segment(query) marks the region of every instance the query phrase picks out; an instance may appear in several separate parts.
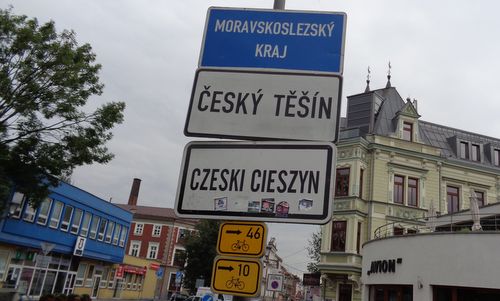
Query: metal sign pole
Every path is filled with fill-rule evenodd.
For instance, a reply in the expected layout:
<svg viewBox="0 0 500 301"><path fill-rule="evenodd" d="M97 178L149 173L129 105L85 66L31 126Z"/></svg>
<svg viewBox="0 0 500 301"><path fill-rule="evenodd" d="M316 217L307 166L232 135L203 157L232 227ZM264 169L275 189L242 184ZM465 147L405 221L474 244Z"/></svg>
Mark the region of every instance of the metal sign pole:
<svg viewBox="0 0 500 301"><path fill-rule="evenodd" d="M286 0L274 0L274 4L273 9L278 10L285 10L285 4Z"/></svg>

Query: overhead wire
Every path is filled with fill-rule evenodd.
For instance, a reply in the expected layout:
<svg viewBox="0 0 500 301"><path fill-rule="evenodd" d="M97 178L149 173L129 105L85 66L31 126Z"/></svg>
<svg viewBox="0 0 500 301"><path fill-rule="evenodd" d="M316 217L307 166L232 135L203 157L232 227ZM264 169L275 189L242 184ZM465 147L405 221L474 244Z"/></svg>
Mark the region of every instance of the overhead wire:
<svg viewBox="0 0 500 301"><path fill-rule="evenodd" d="M299 250L288 255L282 257L282 259L284 259L292 256L304 251L305 250L307 250L307 247L303 247L303 248Z"/></svg>

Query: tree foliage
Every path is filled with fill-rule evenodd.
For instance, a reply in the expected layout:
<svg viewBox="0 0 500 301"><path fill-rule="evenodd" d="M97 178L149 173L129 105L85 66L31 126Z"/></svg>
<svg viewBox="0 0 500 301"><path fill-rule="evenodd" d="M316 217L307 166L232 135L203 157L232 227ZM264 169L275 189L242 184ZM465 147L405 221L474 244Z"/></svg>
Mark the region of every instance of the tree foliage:
<svg viewBox="0 0 500 301"><path fill-rule="evenodd" d="M311 239L308 240L309 245L307 248L308 254L310 258L312 261L307 264L307 268L309 272L314 273L319 271L318 267L317 266L320 261L321 245L321 231L320 231L313 233Z"/></svg>
<svg viewBox="0 0 500 301"><path fill-rule="evenodd" d="M26 16L13 15L11 9L0 10L0 194L1 200L5 202L9 188L15 183L17 190L26 194L34 202L43 199L48 193L48 186L58 184L57 178L70 175L74 168L80 165L95 163L106 163L114 157L104 144L112 138L111 128L123 121L123 111L126 105L122 102L111 102L92 110L88 109L87 102L92 95L102 95L103 86L99 81L100 64L95 63L96 57L89 44L78 45L74 31L65 30L57 33L54 22L39 24L37 19L31 19Z"/></svg>
<svg viewBox="0 0 500 301"><path fill-rule="evenodd" d="M201 220L196 227L196 232L188 237L185 245L187 261L187 264L184 269L184 287L188 289L193 293L195 292L196 279L204 279L206 287L210 284L212 272L212 267L214 259L217 253L216 248L220 223L218 220Z"/></svg>

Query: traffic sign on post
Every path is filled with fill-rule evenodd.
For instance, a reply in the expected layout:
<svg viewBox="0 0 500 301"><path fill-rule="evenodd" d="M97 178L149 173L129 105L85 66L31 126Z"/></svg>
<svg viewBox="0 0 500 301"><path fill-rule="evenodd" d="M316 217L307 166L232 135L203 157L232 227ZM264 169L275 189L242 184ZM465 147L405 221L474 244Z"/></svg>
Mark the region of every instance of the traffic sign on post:
<svg viewBox="0 0 500 301"><path fill-rule="evenodd" d="M337 12L324 12L304 11L225 8L211 7L208 11L200 58L199 67L211 67L302 70L317 72L325 72L341 74L343 70L344 46L346 22L346 14Z"/></svg>
<svg viewBox="0 0 500 301"><path fill-rule="evenodd" d="M212 280L211 287L213 291L221 294L228 293L233 295L246 297L257 296L260 290L260 283L262 271L262 266L259 259L228 257L221 257L215 257L212 275Z"/></svg>
<svg viewBox="0 0 500 301"><path fill-rule="evenodd" d="M272 72L229 70L199 69L196 73L184 131L186 136L194 136L228 138L261 140L266 139L321 141L336 142L340 118L341 92L342 77L337 75L323 74Z"/></svg>
<svg viewBox="0 0 500 301"><path fill-rule="evenodd" d="M217 246L217 253L224 255L230 255L256 257L261 257L264 253L264 249L267 233L267 228L264 223L252 222L226 222L220 225Z"/></svg>
<svg viewBox="0 0 500 301"><path fill-rule="evenodd" d="M336 146L330 143L310 142L191 142L185 147L175 206L176 214L181 217L192 218L225 219L255 221L288 222L316 224L324 224L330 220L332 212L334 169Z"/></svg>
<svg viewBox="0 0 500 301"><path fill-rule="evenodd" d="M283 289L283 275L279 274L269 274L267 279L266 290L271 291L276 291L281 292Z"/></svg>

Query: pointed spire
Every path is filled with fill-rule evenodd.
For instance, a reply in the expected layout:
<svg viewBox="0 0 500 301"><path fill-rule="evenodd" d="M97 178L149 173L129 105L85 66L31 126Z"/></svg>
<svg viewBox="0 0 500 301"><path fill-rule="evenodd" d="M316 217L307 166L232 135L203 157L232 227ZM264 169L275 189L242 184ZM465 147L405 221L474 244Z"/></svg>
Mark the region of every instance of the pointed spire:
<svg viewBox="0 0 500 301"><path fill-rule="evenodd" d="M367 72L367 78L366 82L367 84L365 89L365 93L370 92L370 85L369 87L370 81L370 77L371 71L369 66L368 65Z"/></svg>
<svg viewBox="0 0 500 301"><path fill-rule="evenodd" d="M388 63L388 71L387 76L388 82L387 80L386 88L390 88L391 86L391 81L390 83L391 75L391 69L392 67L390 61Z"/></svg>

